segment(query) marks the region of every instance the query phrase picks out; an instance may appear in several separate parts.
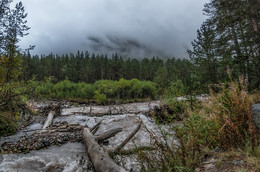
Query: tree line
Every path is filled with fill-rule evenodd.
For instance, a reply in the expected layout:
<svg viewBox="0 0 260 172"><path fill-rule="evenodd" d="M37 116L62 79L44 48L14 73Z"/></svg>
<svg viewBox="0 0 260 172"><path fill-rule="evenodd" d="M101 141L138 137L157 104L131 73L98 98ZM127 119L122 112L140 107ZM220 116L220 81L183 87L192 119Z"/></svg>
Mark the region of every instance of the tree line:
<svg viewBox="0 0 260 172"><path fill-rule="evenodd" d="M186 59L178 59L174 58L163 60L158 57L138 59L132 58L124 59L116 54L109 58L105 55L90 54L87 52L78 52L75 54L55 55L53 54L37 56L24 55L22 64L23 74L19 77L23 80L29 80L34 76L37 81L44 80L45 77L54 77L56 82L62 81L67 78L71 81L76 83L80 82L93 83L99 80L118 80L122 78L129 80L135 78L141 80L154 81L162 86L167 86L172 81L176 81L180 79L185 83L192 65L190 61Z"/></svg>

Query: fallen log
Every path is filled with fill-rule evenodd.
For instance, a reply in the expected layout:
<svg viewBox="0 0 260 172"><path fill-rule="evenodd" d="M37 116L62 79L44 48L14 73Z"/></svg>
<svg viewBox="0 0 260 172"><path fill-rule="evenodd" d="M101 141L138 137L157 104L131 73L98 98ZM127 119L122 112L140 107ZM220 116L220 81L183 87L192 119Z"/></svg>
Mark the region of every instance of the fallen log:
<svg viewBox="0 0 260 172"><path fill-rule="evenodd" d="M93 164L94 168L96 172L126 172L126 170L122 167L118 165L98 143L96 140L95 136L91 133L89 128L83 128L82 137L87 150L88 155L90 159Z"/></svg>
<svg viewBox="0 0 260 172"><path fill-rule="evenodd" d="M46 120L42 128L43 130L50 126L52 123L55 113L54 111L50 111Z"/></svg>

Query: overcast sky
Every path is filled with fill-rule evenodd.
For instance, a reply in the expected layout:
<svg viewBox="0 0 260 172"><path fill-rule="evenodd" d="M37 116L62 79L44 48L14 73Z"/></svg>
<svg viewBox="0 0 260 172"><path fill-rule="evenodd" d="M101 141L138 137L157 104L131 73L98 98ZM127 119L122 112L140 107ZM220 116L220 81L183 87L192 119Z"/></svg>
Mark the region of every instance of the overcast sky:
<svg viewBox="0 0 260 172"><path fill-rule="evenodd" d="M20 44L22 48L26 48L30 45L36 45L35 49L30 53L35 54L43 54L56 53L60 54L72 52L76 52L77 50L108 54L117 53L125 56L138 57L165 56L172 57L174 56L179 58L188 57L186 49L191 47L190 42L196 38L196 31L205 19L202 12L203 6L208 0L21 0L23 3L28 14L27 20L30 27L29 35L23 38ZM18 0L13 1L18 3Z"/></svg>

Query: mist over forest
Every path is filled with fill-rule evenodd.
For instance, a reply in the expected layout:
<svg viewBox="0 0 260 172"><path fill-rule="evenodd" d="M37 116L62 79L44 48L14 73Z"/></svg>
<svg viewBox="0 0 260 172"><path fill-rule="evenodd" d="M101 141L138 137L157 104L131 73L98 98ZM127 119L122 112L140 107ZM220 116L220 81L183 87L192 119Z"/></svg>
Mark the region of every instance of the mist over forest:
<svg viewBox="0 0 260 172"><path fill-rule="evenodd" d="M55 0L0 0L0 171L96 171L100 172L121 171L162 171L185 172L229 171L233 172L260 171L260 0L161 0L133 0L129 1L113 0Z"/></svg>

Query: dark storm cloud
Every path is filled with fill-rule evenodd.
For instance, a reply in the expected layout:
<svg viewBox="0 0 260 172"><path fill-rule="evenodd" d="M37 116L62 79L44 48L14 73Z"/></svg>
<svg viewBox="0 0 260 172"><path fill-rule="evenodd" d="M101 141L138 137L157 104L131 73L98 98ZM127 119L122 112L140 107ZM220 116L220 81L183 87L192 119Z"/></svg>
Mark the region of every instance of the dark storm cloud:
<svg viewBox="0 0 260 172"><path fill-rule="evenodd" d="M22 48L26 48L30 45L36 45L36 49L32 51L33 54L50 53L50 52L62 54L63 53L74 52L78 50L109 54L118 53L124 56L140 57L165 56L187 57L186 49L190 47L190 43L196 36L196 31L205 18L202 14L202 9L206 0L125 0L34 0L22 0L25 7L26 12L28 12L28 24L31 28L29 36L22 39L21 44Z"/></svg>

